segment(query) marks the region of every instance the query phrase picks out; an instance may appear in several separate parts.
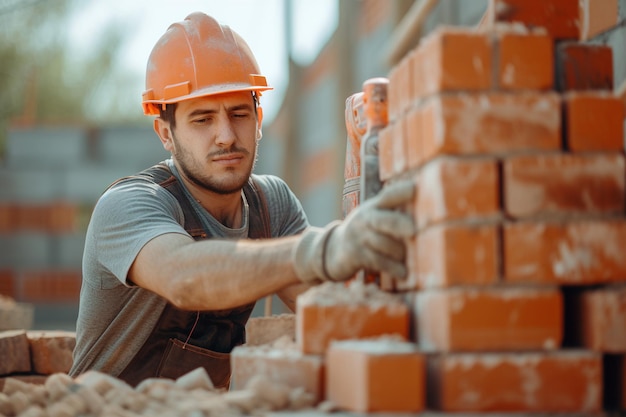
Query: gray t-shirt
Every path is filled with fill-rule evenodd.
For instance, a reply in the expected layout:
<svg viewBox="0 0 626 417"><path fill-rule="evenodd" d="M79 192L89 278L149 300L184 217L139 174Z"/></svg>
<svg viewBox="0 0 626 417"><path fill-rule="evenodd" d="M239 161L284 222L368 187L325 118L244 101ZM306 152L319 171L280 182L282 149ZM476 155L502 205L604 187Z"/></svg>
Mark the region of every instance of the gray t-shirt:
<svg viewBox="0 0 626 417"><path fill-rule="evenodd" d="M151 292L135 286L127 281L127 274L138 253L147 242L162 234L177 233L188 235L184 228L183 212L176 199L166 190L158 185L143 179L128 179L117 184L103 194L95 206L87 232L83 258L83 276L77 325L77 338L72 369L70 375L74 376L91 369L118 376L138 351L153 329L166 304L166 300ZM254 175L255 180L265 196L269 211L272 237L277 237L298 234L308 226L308 221L300 203L284 181L277 177L266 175ZM242 191L243 207L243 227L236 229L225 227L198 204L195 199L190 198L206 229L214 236L229 238L246 238L248 234L248 206ZM171 159L166 161L174 175L178 176Z"/></svg>

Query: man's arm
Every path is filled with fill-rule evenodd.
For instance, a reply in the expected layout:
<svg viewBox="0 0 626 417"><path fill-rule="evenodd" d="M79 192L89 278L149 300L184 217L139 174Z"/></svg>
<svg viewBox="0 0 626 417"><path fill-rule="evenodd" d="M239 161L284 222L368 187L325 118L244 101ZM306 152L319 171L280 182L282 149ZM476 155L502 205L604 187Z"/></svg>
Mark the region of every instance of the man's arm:
<svg viewBox="0 0 626 417"><path fill-rule="evenodd" d="M395 277L404 277L406 273L404 240L414 234L414 225L411 215L397 211L396 208L405 206L413 197L414 185L408 181L387 186L380 194L354 209L344 221L332 223L324 229L310 227L299 235L263 240L226 240L210 239L196 242L190 237L176 233L167 233L150 240L139 252L131 266L128 276L130 281L163 297L179 308L191 310L207 310L228 309L246 304L282 290L290 309L295 304L293 298L297 287L285 288L301 283L311 284L323 280L343 281L350 278L360 269L365 268L375 271L385 271Z"/></svg>
<svg viewBox="0 0 626 417"><path fill-rule="evenodd" d="M222 240L210 239L197 242L187 236L172 233L159 236L151 240L141 249L131 267L128 276L133 283L158 294L179 308L189 310L213 310L234 308L257 300L295 284L301 284L293 267L292 253L301 235L260 241L246 240Z"/></svg>

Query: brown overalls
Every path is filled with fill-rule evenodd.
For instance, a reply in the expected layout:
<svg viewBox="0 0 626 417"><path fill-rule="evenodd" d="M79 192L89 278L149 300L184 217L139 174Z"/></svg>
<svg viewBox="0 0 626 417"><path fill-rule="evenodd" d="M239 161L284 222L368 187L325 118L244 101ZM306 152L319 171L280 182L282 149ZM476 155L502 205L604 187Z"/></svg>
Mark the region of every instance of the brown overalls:
<svg viewBox="0 0 626 417"><path fill-rule="evenodd" d="M161 377L175 379L199 367L204 367L216 388L228 388L230 381L230 352L236 346L245 343L245 326L255 303L228 310L206 311L183 311L168 303L153 330L142 347L118 377L134 386L146 378ZM163 162L141 172L136 176L150 179L171 193L178 201L184 214L185 223L183 228L196 240L210 238L185 194L179 182ZM243 190L249 206L249 238L254 239L268 238L271 236L269 215L264 196L251 178Z"/></svg>

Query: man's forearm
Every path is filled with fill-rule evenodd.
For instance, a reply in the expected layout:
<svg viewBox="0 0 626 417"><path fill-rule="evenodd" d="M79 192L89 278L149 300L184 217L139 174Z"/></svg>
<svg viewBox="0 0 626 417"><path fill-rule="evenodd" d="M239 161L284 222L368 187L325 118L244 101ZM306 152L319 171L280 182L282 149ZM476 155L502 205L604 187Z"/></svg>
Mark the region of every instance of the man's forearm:
<svg viewBox="0 0 626 417"><path fill-rule="evenodd" d="M194 242L182 235L165 235L157 238L147 244L140 252L130 272L129 276L133 282L162 296L181 309L196 310L211 310L226 309L250 303L291 285L300 283L294 270L292 259L292 253L301 236L295 236L258 241L248 240L209 240Z"/></svg>

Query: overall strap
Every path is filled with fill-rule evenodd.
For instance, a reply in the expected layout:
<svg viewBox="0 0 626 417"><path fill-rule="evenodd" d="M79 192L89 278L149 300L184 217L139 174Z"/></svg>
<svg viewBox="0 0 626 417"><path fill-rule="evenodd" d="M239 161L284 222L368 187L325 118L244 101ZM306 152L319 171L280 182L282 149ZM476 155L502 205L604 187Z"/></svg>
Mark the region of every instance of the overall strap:
<svg viewBox="0 0 626 417"><path fill-rule="evenodd" d="M137 178L145 179L153 182L164 188L174 196L181 207L184 214L184 229L196 240L203 239L208 237L200 220L196 214L191 203L185 194L177 178L172 173L167 165L163 161L135 175L118 180L114 185L119 182L126 179Z"/></svg>
<svg viewBox="0 0 626 417"><path fill-rule="evenodd" d="M252 175L243 190L249 205L249 238L254 239L271 238L271 223L266 199L264 193L261 191Z"/></svg>

